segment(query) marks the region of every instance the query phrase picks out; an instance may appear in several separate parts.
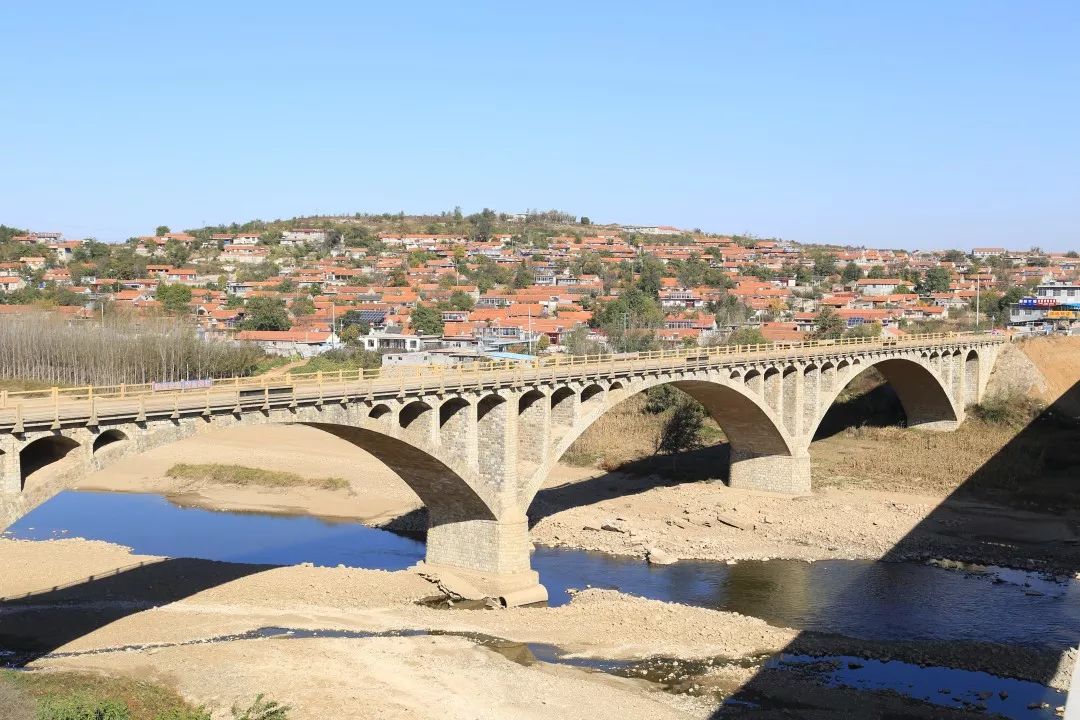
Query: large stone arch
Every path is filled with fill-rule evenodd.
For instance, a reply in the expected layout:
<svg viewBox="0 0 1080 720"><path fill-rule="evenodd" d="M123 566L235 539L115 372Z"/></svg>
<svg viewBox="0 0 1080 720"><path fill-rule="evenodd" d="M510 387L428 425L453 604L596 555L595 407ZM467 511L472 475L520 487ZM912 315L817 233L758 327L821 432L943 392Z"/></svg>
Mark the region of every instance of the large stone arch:
<svg viewBox="0 0 1080 720"><path fill-rule="evenodd" d="M578 437L608 411L640 393L658 385L670 384L686 393L702 404L728 437L731 448L731 474L729 480L733 485L748 484L746 474L780 471L779 467L764 468L771 463L784 464L783 473L793 470L786 461L797 461L799 475L805 475L805 489L809 490L809 457L799 452L793 439L784 428L782 422L760 393L756 393L740 379L728 380L729 373L725 373L704 375L699 378L679 380L668 374L637 380L620 382L619 387L599 395L594 391L587 402L580 405L581 413L567 431L557 438L544 463L529 478L522 478L522 506L527 508L554 466ZM553 396L561 391L556 389Z"/></svg>
<svg viewBox="0 0 1080 720"><path fill-rule="evenodd" d="M835 378L827 391L822 387L821 400L814 417L805 434L808 443L813 438L825 416L843 390L859 375L871 367L877 369L896 393L907 419L907 426L930 430L954 430L963 417L963 412L954 401L942 378L928 366L929 360L922 358L922 362L907 357L884 357L837 369Z"/></svg>
<svg viewBox="0 0 1080 720"><path fill-rule="evenodd" d="M23 478L60 460L67 460L63 467L14 496L6 496L0 512L0 527L6 526L50 498L75 484L85 474L108 467L123 458L149 451L192 437L224 432L233 427L264 424L310 426L340 437L368 452L400 476L428 507L430 515L441 519L467 517L489 520L494 518L496 503L478 480L475 471L457 455L400 425L397 415L385 402L370 407L363 405L329 405L322 409L281 410L237 416L193 417L144 423L127 422L92 428L79 427L28 433L18 453ZM413 426L432 410L419 408L420 412L407 412L405 425ZM63 452L45 452L52 447L62 447Z"/></svg>

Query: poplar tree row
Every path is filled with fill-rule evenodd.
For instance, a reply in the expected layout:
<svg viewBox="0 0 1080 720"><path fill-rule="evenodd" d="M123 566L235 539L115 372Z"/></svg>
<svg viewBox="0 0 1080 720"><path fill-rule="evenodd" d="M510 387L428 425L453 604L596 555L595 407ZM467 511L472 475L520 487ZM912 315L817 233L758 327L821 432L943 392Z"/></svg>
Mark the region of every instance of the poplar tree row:
<svg viewBox="0 0 1080 720"><path fill-rule="evenodd" d="M190 324L167 318L136 318L120 315L99 320L74 319L45 311L0 316L0 379L29 380L58 385L113 385L225 377L252 374L266 355L256 346L202 338Z"/></svg>

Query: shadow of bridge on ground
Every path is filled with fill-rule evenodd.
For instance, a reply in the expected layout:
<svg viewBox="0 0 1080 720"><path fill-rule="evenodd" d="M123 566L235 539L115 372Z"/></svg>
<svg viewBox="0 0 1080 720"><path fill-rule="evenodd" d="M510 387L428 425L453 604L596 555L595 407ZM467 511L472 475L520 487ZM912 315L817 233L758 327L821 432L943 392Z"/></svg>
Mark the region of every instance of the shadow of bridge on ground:
<svg viewBox="0 0 1080 720"><path fill-rule="evenodd" d="M0 658L0 664L12 667L21 667L105 626L139 612L185 599L203 591L276 567L271 565L224 562L185 558L146 561L134 566L113 570L62 586L20 596L0 599L0 647L13 654Z"/></svg>

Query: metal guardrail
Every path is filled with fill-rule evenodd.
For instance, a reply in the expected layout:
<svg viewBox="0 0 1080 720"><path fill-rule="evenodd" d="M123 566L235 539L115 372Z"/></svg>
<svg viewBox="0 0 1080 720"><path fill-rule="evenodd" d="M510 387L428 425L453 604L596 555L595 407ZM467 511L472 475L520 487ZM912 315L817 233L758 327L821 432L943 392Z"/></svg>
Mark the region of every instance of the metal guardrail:
<svg viewBox="0 0 1080 720"><path fill-rule="evenodd" d="M898 339L860 338L732 346L697 347L632 353L579 356L551 356L527 362L497 361L451 366L403 366L365 370L287 374L279 377L260 376L219 379L180 389L155 390L153 384L72 387L22 391L0 391L0 425L11 424L20 428L25 418L39 422L43 416L58 425L62 419L82 417L96 419L99 411L131 410L135 415L145 417L145 412L210 410L232 403L235 408L259 400L268 408L272 400L318 400L362 396L395 391L401 393L482 387L492 384L513 384L598 375L604 372L644 370L677 366L703 367L738 360L792 360L843 350L867 350L881 348L944 346L976 341L1004 341L1003 337L986 333L937 333L906 336Z"/></svg>

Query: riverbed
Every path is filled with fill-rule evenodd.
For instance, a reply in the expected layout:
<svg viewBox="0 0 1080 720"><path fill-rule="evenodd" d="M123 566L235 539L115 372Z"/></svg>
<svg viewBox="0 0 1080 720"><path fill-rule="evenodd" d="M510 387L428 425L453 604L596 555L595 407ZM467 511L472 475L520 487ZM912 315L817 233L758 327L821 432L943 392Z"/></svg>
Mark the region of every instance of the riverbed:
<svg viewBox="0 0 1080 720"><path fill-rule="evenodd" d="M1040 652L1064 650L1080 636L1080 582L994 567L942 567L930 564L832 560L812 562L778 560L737 562L687 561L652 567L639 559L560 547L537 547L532 560L556 607L569 603L575 590L591 587L616 589L625 594L761 618L771 625L882 643L922 641L944 647L991 643ZM350 522L335 522L304 516L225 512L181 507L158 495L66 491L25 517L8 531L12 537L33 540L79 537L120 543L140 554L286 566L306 564L401 571L423 558L423 544L420 540ZM951 707L984 707L1009 717L1051 717L1050 710L1063 701L1060 694L1038 684L978 673L978 662L957 669L926 667L926 655L907 657L892 647L892 662L848 660L846 640L834 652L818 651L812 664L796 653L765 667L768 672L784 668L813 672L821 683L846 687L888 689ZM621 659L606 667L598 657L596 669L632 676L643 667ZM948 672L975 674L953 676L951 694L925 691ZM550 661L567 660L557 651L538 650L533 654ZM697 666L682 673L688 677L703 670Z"/></svg>

